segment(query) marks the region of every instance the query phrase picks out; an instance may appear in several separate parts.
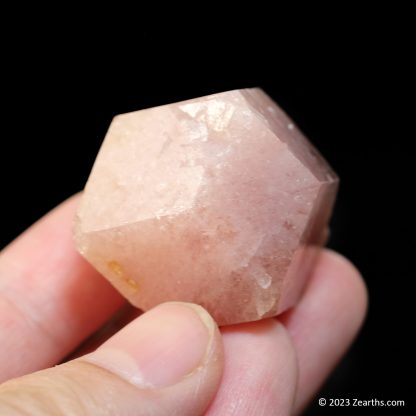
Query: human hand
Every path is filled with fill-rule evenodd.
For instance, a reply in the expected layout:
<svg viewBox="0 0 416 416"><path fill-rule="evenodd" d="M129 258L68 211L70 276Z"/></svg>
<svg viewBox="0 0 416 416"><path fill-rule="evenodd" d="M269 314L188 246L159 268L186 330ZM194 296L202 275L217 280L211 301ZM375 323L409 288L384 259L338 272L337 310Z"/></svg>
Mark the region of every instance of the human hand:
<svg viewBox="0 0 416 416"><path fill-rule="evenodd" d="M353 340L365 316L367 301L366 289L358 272L347 260L329 250L323 252L310 278L302 299L294 308L277 318L226 327L219 330L208 314L199 306L176 302L161 305L135 319L92 353L54 367L78 347L81 342L106 322L125 303L120 295L76 253L72 239L71 226L78 198L74 196L42 219L0 253L0 383L0 415L7 415L196 415L287 415L300 412L309 401Z"/></svg>

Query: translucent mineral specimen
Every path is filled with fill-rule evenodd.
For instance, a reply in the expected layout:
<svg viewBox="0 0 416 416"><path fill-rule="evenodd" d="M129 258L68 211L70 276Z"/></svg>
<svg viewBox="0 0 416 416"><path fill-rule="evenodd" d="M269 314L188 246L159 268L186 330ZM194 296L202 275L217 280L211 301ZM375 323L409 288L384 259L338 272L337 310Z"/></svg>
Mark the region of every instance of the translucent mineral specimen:
<svg viewBox="0 0 416 416"><path fill-rule="evenodd" d="M203 305L221 325L255 320L276 315L291 306L297 299L313 262L331 212L338 184L337 176L284 112L261 89L246 89L227 92L116 116L111 125L92 169L77 215L75 233L78 249L133 305L146 310L161 302L172 300L191 301Z"/></svg>

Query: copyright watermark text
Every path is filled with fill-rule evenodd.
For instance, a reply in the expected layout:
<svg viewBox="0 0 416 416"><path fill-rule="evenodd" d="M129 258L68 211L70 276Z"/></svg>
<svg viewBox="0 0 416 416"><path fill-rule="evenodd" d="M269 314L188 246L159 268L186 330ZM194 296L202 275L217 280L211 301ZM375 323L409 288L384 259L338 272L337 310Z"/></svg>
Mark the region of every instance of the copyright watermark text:
<svg viewBox="0 0 416 416"><path fill-rule="evenodd" d="M324 407L405 407L405 400L382 400L374 398L372 399L343 398L326 398L320 397L318 401L319 406Z"/></svg>

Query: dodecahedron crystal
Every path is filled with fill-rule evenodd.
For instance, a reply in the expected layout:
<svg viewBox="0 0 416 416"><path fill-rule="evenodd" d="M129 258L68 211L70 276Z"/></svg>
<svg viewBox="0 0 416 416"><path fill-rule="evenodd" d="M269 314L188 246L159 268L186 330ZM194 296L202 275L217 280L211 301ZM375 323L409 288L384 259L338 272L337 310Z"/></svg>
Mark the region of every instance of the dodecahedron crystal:
<svg viewBox="0 0 416 416"><path fill-rule="evenodd" d="M93 167L78 211L75 234L79 251L97 269L134 305L146 310L161 302L175 300L195 302L204 306L221 325L255 320L276 315L292 305L298 297L315 257L331 212L338 184L337 176L284 112L259 88L232 91L121 115L114 118Z"/></svg>

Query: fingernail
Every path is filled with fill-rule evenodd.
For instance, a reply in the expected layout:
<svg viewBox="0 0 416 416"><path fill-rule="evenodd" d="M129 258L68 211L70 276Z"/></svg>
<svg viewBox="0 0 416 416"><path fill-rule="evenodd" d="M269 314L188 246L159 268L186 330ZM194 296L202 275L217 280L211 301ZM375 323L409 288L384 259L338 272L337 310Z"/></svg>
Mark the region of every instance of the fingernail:
<svg viewBox="0 0 416 416"><path fill-rule="evenodd" d="M175 384L204 364L205 360L209 355L216 325L210 315L201 307L193 304L174 302L160 305L142 315L106 342L94 352L82 358L83 359L119 375L131 383L143 388L159 388Z"/></svg>

